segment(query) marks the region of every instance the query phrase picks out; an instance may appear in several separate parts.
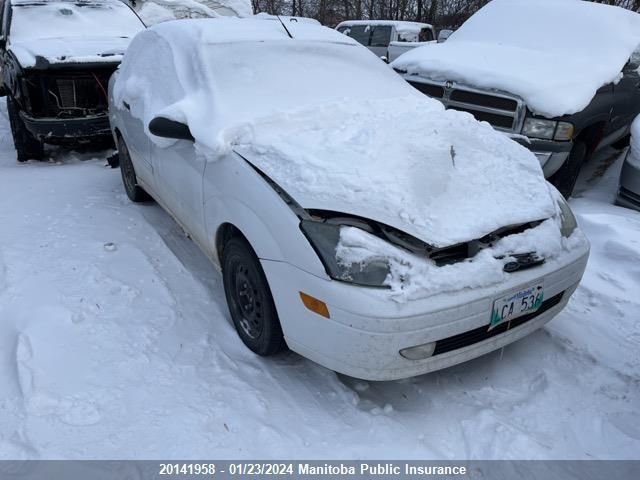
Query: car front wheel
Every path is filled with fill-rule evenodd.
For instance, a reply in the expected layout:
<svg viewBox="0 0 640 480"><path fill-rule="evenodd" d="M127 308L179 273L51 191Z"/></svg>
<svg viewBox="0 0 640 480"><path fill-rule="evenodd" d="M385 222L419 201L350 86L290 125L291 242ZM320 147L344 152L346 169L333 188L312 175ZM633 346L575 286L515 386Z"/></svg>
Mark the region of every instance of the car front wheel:
<svg viewBox="0 0 640 480"><path fill-rule="evenodd" d="M7 97L7 108L9 120L15 147L17 154L17 158L18 162L25 162L29 160L42 160L44 156L44 150L43 143L34 137L27 129L19 114L19 107L13 97Z"/></svg>
<svg viewBox="0 0 640 480"><path fill-rule="evenodd" d="M131 159L129 151L123 139L119 135L118 140L118 154L122 178L125 190L126 193L130 200L137 203L149 200L149 196L143 188L138 185L136 173Z"/></svg>
<svg viewBox="0 0 640 480"><path fill-rule="evenodd" d="M586 159L587 155L587 145L582 141L578 139L573 146L568 158L561 168L548 179L558 190L567 199L572 195L582 166Z"/></svg>
<svg viewBox="0 0 640 480"><path fill-rule="evenodd" d="M222 261L223 281L227 302L233 322L242 341L249 349L259 355L266 356L274 354L284 349L285 344L281 327L275 306L267 280L258 258L247 241L239 237L233 237L223 246Z"/></svg>

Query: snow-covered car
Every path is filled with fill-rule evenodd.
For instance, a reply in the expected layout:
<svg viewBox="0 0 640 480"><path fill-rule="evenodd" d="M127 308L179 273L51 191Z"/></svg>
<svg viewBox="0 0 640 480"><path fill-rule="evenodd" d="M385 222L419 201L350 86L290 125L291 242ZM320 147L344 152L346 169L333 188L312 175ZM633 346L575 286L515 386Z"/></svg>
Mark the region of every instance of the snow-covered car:
<svg viewBox="0 0 640 480"><path fill-rule="evenodd" d="M443 43L414 49L398 58L392 66L417 89L453 108L471 113L477 118L512 136L536 154L547 177L567 198L572 192L581 167L597 149L609 146L624 148L627 143L630 124L640 112L639 64L629 59L640 43L640 14L618 7L577 0L493 0L475 14Z"/></svg>
<svg viewBox="0 0 640 480"><path fill-rule="evenodd" d="M119 68L110 81L110 116L126 194L135 202L153 196L177 221L220 269L231 316L242 342L259 355L274 354L285 346L331 369L359 378L379 380L413 376L460 363L504 346L543 326L565 306L585 270L589 247L562 195L545 181L539 163L530 151L467 114L449 110L418 92L358 43L332 29L294 22L288 24L252 19L212 19L162 23L136 36Z"/></svg>
<svg viewBox="0 0 640 480"><path fill-rule="evenodd" d="M391 20L350 20L342 22L336 26L336 30L352 38L368 48L377 56L386 61L392 61L407 50L435 42L435 31L433 26L425 23Z"/></svg>
<svg viewBox="0 0 640 480"><path fill-rule="evenodd" d="M8 112L18 161L43 159L43 143L66 144L111 139L107 110L107 87L109 78L118 65L131 38L146 27L133 10L119 0L7 0L0 3L0 57L1 69L0 92L7 97Z"/></svg>
<svg viewBox="0 0 640 480"><path fill-rule="evenodd" d="M271 15L264 12L260 12L253 17L264 20L277 21L282 21L283 23L300 22L307 23L319 26L322 24L318 20L308 17L278 15Z"/></svg>
<svg viewBox="0 0 640 480"><path fill-rule="evenodd" d="M633 123L631 129L631 137L630 146L621 171L618 191L616 203L622 206L640 211L640 115Z"/></svg>
<svg viewBox="0 0 640 480"><path fill-rule="evenodd" d="M134 3L138 13L147 25L153 25L158 23L177 19L212 18L216 18L222 16L230 16L247 17L253 15L252 3L248 0L136 0Z"/></svg>

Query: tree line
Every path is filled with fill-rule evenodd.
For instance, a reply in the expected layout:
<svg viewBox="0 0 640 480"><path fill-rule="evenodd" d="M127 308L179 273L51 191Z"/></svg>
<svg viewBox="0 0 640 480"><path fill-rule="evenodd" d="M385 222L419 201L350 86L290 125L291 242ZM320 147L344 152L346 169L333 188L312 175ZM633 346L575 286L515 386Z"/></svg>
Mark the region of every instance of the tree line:
<svg viewBox="0 0 640 480"><path fill-rule="evenodd" d="M323 25L333 27L343 20L363 19L384 19L418 21L432 24L438 29L446 28L453 29L457 28L469 17L488 2L488 0L251 0L255 12L266 12L272 14L302 16L318 19ZM595 0L601 3L614 5L640 12L640 0Z"/></svg>

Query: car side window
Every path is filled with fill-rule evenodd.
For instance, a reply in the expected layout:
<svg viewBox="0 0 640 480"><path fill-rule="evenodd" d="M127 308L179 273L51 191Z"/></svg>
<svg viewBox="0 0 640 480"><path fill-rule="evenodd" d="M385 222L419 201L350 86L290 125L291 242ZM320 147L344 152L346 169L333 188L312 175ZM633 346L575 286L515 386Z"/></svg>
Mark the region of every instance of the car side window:
<svg viewBox="0 0 640 480"><path fill-rule="evenodd" d="M392 26L375 26L371 36L370 45L374 47L388 47L391 40L392 30Z"/></svg>
<svg viewBox="0 0 640 480"><path fill-rule="evenodd" d="M434 39L433 31L429 28L422 28L420 32L419 37L419 41L422 42L433 41Z"/></svg>
<svg viewBox="0 0 640 480"><path fill-rule="evenodd" d="M345 32L348 36L365 46L368 46L371 32L371 27L368 25L353 25L349 30Z"/></svg>

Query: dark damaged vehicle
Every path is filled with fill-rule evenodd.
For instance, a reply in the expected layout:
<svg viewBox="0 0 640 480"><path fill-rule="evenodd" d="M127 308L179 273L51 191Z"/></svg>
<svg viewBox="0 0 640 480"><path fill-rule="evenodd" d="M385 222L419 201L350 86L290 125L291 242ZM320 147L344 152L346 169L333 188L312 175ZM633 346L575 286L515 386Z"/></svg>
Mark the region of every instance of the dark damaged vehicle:
<svg viewBox="0 0 640 480"><path fill-rule="evenodd" d="M110 134L107 91L109 78L119 64L130 40L145 27L135 12L127 5L119 0L0 0L0 66L1 70L0 93L7 98L7 107L18 161L41 160L44 154L43 144L74 145L111 139Z"/></svg>

